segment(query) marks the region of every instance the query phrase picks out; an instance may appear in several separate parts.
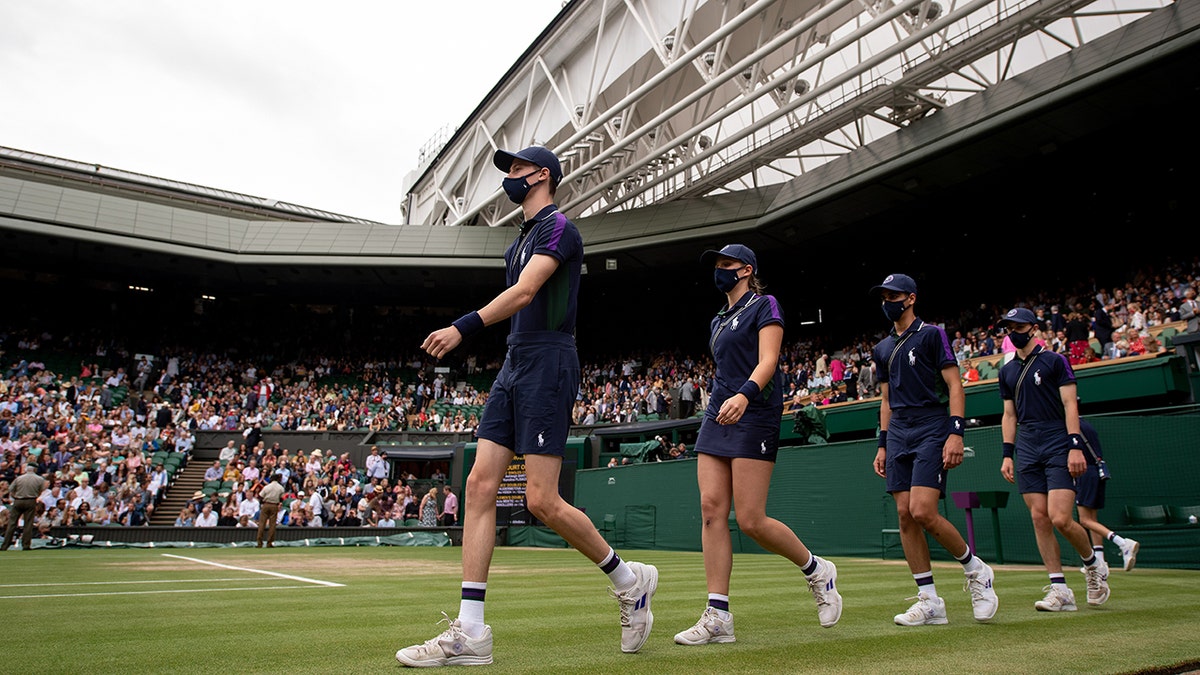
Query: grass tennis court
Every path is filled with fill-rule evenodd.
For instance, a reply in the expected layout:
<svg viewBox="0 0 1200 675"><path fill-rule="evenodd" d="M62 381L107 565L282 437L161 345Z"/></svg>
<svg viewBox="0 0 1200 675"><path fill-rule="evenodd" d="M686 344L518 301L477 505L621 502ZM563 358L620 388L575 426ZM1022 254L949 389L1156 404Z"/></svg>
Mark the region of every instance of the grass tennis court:
<svg viewBox="0 0 1200 675"><path fill-rule="evenodd" d="M477 673L889 673L1136 672L1200 661L1195 627L1200 623L1200 576L1195 571L1150 569L1111 573L1112 599L1100 609L1087 608L1079 570L1066 571L1081 608L1069 615L1033 611L1047 577L1039 567L996 566L1000 610L991 625L974 622L958 565L934 563L939 593L946 598L950 625L909 628L893 625L892 616L907 609L916 589L903 562L834 557L845 602L842 621L831 630L818 627L812 600L798 570L777 556L737 554L730 602L736 618L737 644L690 647L676 646L671 638L697 620L706 598L701 554L693 552L620 551L623 557L658 565L661 583L654 601L655 629L641 654L621 654L616 602L607 595L607 578L571 549L497 549L488 591L488 620L496 634L495 664L478 668ZM7 647L1 671L7 673L371 673L406 670L393 659L396 649L434 637L442 611L457 614L460 548L423 547L255 549L74 549L0 554L0 607Z"/></svg>

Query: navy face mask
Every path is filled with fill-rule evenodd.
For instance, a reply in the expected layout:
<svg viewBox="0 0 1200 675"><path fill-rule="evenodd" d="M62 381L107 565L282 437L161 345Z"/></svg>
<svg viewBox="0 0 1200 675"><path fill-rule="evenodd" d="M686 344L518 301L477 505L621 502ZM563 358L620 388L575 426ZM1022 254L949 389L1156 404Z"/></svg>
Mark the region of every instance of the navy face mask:
<svg viewBox="0 0 1200 675"><path fill-rule="evenodd" d="M715 286L722 292L727 293L733 290L736 286L739 280L737 275L740 270L745 268L745 266L735 268L715 268L713 274Z"/></svg>
<svg viewBox="0 0 1200 675"><path fill-rule="evenodd" d="M539 168L523 176L516 178L509 178L507 177L503 179L502 187L511 201L517 204L522 204L524 200L527 196L532 186L527 181L528 178L538 173L541 169Z"/></svg>
<svg viewBox="0 0 1200 675"><path fill-rule="evenodd" d="M1029 331L1022 333L1010 331L1008 336L1013 345L1019 350L1024 349L1029 344L1033 337L1033 330L1029 330Z"/></svg>
<svg viewBox="0 0 1200 675"><path fill-rule="evenodd" d="M889 321L894 323L900 320L905 310L904 301L883 301L882 306L883 312Z"/></svg>

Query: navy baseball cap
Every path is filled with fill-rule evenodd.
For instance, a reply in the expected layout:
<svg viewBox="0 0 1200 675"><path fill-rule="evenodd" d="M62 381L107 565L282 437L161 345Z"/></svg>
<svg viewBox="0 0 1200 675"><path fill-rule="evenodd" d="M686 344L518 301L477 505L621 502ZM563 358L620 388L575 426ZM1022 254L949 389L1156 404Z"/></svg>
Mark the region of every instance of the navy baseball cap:
<svg viewBox="0 0 1200 675"><path fill-rule="evenodd" d="M713 265L717 257L722 256L737 260L754 268L754 273L757 274L759 270L755 254L749 247L739 244L729 244L718 250L706 250L702 255L700 259L701 263L708 265Z"/></svg>
<svg viewBox="0 0 1200 675"><path fill-rule="evenodd" d="M561 165L556 155L546 147L540 146L531 146L515 153L503 150L497 150L493 157L493 162L496 167L505 173L509 173L514 159L520 159L539 167L549 169L554 186L558 185L563 177Z"/></svg>
<svg viewBox="0 0 1200 675"><path fill-rule="evenodd" d="M1003 326L1011 324L1036 324L1037 320L1033 312L1027 308L1022 307L1018 307L1008 311L998 322L998 325Z"/></svg>
<svg viewBox="0 0 1200 675"><path fill-rule="evenodd" d="M883 290L887 290L896 291L908 294L917 294L917 286L914 280L907 275L901 274L890 274L879 284L871 288L870 293L876 294Z"/></svg>

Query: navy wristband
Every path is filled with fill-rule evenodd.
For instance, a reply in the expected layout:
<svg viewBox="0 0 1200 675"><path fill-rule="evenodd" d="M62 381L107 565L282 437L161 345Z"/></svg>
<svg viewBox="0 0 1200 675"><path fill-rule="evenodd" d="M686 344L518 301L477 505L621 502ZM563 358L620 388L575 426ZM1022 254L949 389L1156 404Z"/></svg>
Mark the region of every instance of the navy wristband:
<svg viewBox="0 0 1200 675"><path fill-rule="evenodd" d="M464 338L474 334L484 328L484 323L479 313L476 311L464 315L452 323L452 324L460 333Z"/></svg>
<svg viewBox="0 0 1200 675"><path fill-rule="evenodd" d="M1013 458L1015 451L1015 444L1006 442L1002 444L1002 453L1004 458Z"/></svg>
<svg viewBox="0 0 1200 675"><path fill-rule="evenodd" d="M747 380L737 392L745 396L748 401L752 401L759 397L761 389L757 383L752 380Z"/></svg>
<svg viewBox="0 0 1200 675"><path fill-rule="evenodd" d="M877 447L881 447L886 448L887 434L887 430L881 430L879 433Z"/></svg>
<svg viewBox="0 0 1200 675"><path fill-rule="evenodd" d="M965 431L965 424L962 417L952 415L950 418L950 433L956 435L963 436Z"/></svg>
<svg viewBox="0 0 1200 675"><path fill-rule="evenodd" d="M1084 437L1080 434L1068 434L1069 446L1069 450L1084 450Z"/></svg>

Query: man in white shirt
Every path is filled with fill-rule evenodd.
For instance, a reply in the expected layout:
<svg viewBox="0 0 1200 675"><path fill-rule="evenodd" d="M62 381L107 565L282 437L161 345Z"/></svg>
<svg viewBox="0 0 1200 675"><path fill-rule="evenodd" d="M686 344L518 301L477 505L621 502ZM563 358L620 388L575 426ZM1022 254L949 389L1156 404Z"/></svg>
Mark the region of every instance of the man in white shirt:
<svg viewBox="0 0 1200 675"><path fill-rule="evenodd" d="M166 472L162 464L156 464L151 474L148 488L152 495L157 496L166 486L169 481L169 476Z"/></svg>
<svg viewBox="0 0 1200 675"><path fill-rule="evenodd" d="M124 368L119 367L116 371L111 374L105 381L105 384L111 387L118 387L122 385L125 377Z"/></svg>
<svg viewBox="0 0 1200 675"><path fill-rule="evenodd" d="M67 491L57 484L52 487L45 489L38 498L45 506L46 510L56 506L59 499L65 499Z"/></svg>
<svg viewBox="0 0 1200 675"><path fill-rule="evenodd" d="M87 474L81 473L78 477L79 484L75 491L78 498L83 501L91 502L95 495L94 489L90 486L90 482Z"/></svg>
<svg viewBox="0 0 1200 675"><path fill-rule="evenodd" d="M194 446L195 441L194 437L188 429L182 429L175 441L174 447L176 452L189 453Z"/></svg>
<svg viewBox="0 0 1200 675"><path fill-rule="evenodd" d="M219 460L224 463L231 461L237 456L237 450L234 440L229 440L224 448L222 448L219 454Z"/></svg>
<svg viewBox="0 0 1200 675"><path fill-rule="evenodd" d="M314 519L322 519L326 515L325 512L324 501L319 491L313 490L307 501L308 505L311 509ZM312 526L319 526L319 524L315 524Z"/></svg>
<svg viewBox="0 0 1200 675"><path fill-rule="evenodd" d="M212 502L206 502L203 507L201 513L196 517L195 524L196 527L216 527L219 516L213 511Z"/></svg>
<svg viewBox="0 0 1200 675"><path fill-rule="evenodd" d="M240 502L238 508L237 516L248 516L249 519L256 520L260 509L260 503L256 495L252 493L248 493Z"/></svg>
<svg viewBox="0 0 1200 675"><path fill-rule="evenodd" d="M367 478L374 478L383 479L388 477L389 467L387 459L379 454L378 446L373 446L371 455L367 457L366 462Z"/></svg>

